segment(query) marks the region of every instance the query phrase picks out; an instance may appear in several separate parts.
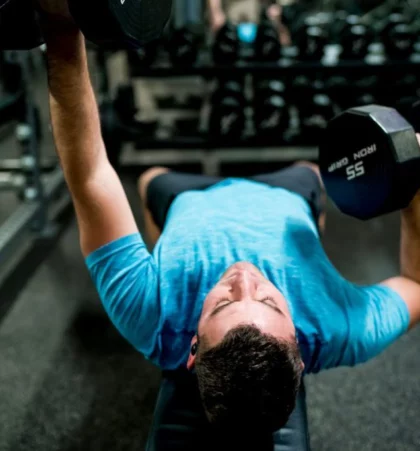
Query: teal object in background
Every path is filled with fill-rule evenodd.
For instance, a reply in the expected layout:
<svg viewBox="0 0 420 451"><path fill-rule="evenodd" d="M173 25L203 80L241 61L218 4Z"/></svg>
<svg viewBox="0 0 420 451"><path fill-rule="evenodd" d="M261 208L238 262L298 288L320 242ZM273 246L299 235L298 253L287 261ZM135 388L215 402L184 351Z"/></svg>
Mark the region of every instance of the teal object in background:
<svg viewBox="0 0 420 451"><path fill-rule="evenodd" d="M250 44L254 43L257 35L258 25L254 23L242 23L238 25L238 34L239 40L245 43Z"/></svg>

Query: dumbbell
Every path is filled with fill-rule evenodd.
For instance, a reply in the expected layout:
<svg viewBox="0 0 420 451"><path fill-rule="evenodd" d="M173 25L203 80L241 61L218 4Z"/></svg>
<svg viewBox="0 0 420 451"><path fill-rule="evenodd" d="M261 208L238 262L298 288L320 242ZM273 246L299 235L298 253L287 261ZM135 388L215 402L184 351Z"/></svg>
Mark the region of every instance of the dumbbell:
<svg viewBox="0 0 420 451"><path fill-rule="evenodd" d="M352 86L354 87L353 106L365 106L376 102L377 92L379 82L379 78L374 75L370 76L366 76L352 81ZM347 109L352 105L347 105Z"/></svg>
<svg viewBox="0 0 420 451"><path fill-rule="evenodd" d="M376 105L348 109L329 122L320 143L320 165L323 178L328 193L339 209L345 214L361 219L366 220L407 207L420 187L420 145L413 126L394 109ZM420 105L416 105L417 113Z"/></svg>
<svg viewBox="0 0 420 451"><path fill-rule="evenodd" d="M289 126L290 120L289 108L285 98L285 86L283 82L278 80L257 80L254 89L254 121L256 132L261 138L278 139L282 137Z"/></svg>
<svg viewBox="0 0 420 451"><path fill-rule="evenodd" d="M390 30L384 38L384 44L387 55L391 58L398 59L402 59L410 57L414 50L414 46L416 42L417 35L414 29L411 25L407 24L398 24Z"/></svg>
<svg viewBox="0 0 420 451"><path fill-rule="evenodd" d="M226 138L240 138L243 134L245 127L246 116L245 115L246 100L244 92L244 86L242 80L222 80L212 97L212 107L209 122L209 132L211 137Z"/></svg>
<svg viewBox="0 0 420 451"><path fill-rule="evenodd" d="M342 48L341 59L364 59L367 55L369 47L373 40L373 35L370 31L365 25L361 24L357 24L345 28L342 34L341 39L341 44Z"/></svg>
<svg viewBox="0 0 420 451"><path fill-rule="evenodd" d="M351 85L349 81L346 77L340 75L336 75L328 78L325 83L326 90L333 101L342 110L346 109L352 105L352 93L350 89Z"/></svg>
<svg viewBox="0 0 420 451"><path fill-rule="evenodd" d="M325 29L319 26L313 26L308 28L307 27L303 34L299 45L300 55L302 59L311 60L319 60L323 59L325 47L328 42L328 35Z"/></svg>
<svg viewBox="0 0 420 451"><path fill-rule="evenodd" d="M382 40L386 54L391 58L407 58L412 54L417 37L414 28L410 25L407 17L399 13L393 13L388 18L381 32Z"/></svg>
<svg viewBox="0 0 420 451"><path fill-rule="evenodd" d="M319 60L323 58L324 54L325 46L328 42L328 33L325 26L318 16L307 16L299 27L294 40L299 50L300 59L313 60Z"/></svg>
<svg viewBox="0 0 420 451"><path fill-rule="evenodd" d="M399 12L393 12L387 17L385 19L379 26L380 32L381 37L384 38L385 35L392 29L396 26L398 25L407 23L407 20L403 13Z"/></svg>
<svg viewBox="0 0 420 451"><path fill-rule="evenodd" d="M292 93L293 101L296 105L298 107L306 102L309 97L313 95L315 88L311 79L304 75L299 75L292 81Z"/></svg>
<svg viewBox="0 0 420 451"><path fill-rule="evenodd" d="M317 141L321 132L326 126L328 121L335 115L334 104L330 96L326 85L321 80L312 80L305 76L298 76L292 86L294 103L298 111L298 114L302 139L310 144Z"/></svg>
<svg viewBox="0 0 420 451"><path fill-rule="evenodd" d="M142 68L151 66L156 60L159 52L159 48L158 41L154 41L156 42L149 43L137 49L127 51L127 57L131 68L132 67L138 67Z"/></svg>
<svg viewBox="0 0 420 451"><path fill-rule="evenodd" d="M332 42L336 43L341 42L341 38L343 31L346 27L346 21L349 14L346 10L339 10L334 13L331 21L329 31L330 36Z"/></svg>
<svg viewBox="0 0 420 451"><path fill-rule="evenodd" d="M278 32L273 25L269 19L266 19L261 22L258 28L255 44L255 56L257 61L262 62L271 62L279 60L281 53L281 45Z"/></svg>
<svg viewBox="0 0 420 451"><path fill-rule="evenodd" d="M51 12L55 12L73 20L83 32L86 38L94 43L111 49L130 48L137 48L159 38L170 16L172 4L172 0L151 0L135 1L109 0L105 1L65 0L38 0L39 5ZM39 16L33 1L23 0L0 0L0 49L22 50L34 48L43 43L42 33L39 26Z"/></svg>
<svg viewBox="0 0 420 451"><path fill-rule="evenodd" d="M170 34L168 45L169 54L173 65L192 65L196 62L198 54L198 44L197 39L193 32L186 27L174 31L171 35Z"/></svg>
<svg viewBox="0 0 420 451"><path fill-rule="evenodd" d="M233 64L237 61L239 54L239 41L237 29L231 22L227 22L217 33L213 45L213 59L216 64Z"/></svg>
<svg viewBox="0 0 420 451"><path fill-rule="evenodd" d="M400 99L404 97L414 97L417 95L417 91L419 87L417 74L413 73L392 74L392 73L387 76L384 75L381 79L380 87L381 95L378 100L380 104L395 108Z"/></svg>
<svg viewBox="0 0 420 451"><path fill-rule="evenodd" d="M307 103L305 105L301 105L299 109L299 113L300 129L303 141L311 145L318 142L322 132L326 128L328 121L335 115L334 106L331 98L325 93L319 92L307 99Z"/></svg>
<svg viewBox="0 0 420 451"><path fill-rule="evenodd" d="M333 101L341 110L345 110L353 106L363 106L374 103L376 100L376 93L378 85L378 77L375 76L365 77L358 79L350 80L346 77L337 75L329 78L325 83L327 92Z"/></svg>

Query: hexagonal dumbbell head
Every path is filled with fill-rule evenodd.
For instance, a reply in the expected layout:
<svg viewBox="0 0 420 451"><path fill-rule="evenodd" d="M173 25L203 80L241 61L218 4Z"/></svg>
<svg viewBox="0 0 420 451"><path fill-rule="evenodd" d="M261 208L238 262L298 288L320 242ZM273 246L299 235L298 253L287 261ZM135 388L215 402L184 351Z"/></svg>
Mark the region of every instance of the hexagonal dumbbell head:
<svg viewBox="0 0 420 451"><path fill-rule="evenodd" d="M420 146L413 128L395 109L374 105L349 109L330 121L324 133L320 147L320 166L328 194L343 213L361 219L368 219L407 207L420 187Z"/></svg>

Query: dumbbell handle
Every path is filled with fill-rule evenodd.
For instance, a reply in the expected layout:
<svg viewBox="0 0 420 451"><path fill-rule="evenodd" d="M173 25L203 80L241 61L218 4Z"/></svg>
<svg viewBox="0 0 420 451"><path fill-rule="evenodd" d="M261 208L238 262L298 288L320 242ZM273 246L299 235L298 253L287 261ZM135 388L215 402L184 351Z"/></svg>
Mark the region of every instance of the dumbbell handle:
<svg viewBox="0 0 420 451"><path fill-rule="evenodd" d="M58 19L68 19L72 20L69 8L68 1L66 0L36 0L40 10L45 13Z"/></svg>

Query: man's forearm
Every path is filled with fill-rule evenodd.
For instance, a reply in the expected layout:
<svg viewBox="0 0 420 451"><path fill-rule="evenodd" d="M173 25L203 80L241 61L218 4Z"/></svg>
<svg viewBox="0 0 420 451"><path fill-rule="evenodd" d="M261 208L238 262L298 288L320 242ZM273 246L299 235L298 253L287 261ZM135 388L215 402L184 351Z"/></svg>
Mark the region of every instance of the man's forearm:
<svg viewBox="0 0 420 451"><path fill-rule="evenodd" d="M212 15L223 12L223 9L222 0L207 0L208 8L211 15Z"/></svg>
<svg viewBox="0 0 420 451"><path fill-rule="evenodd" d="M401 267L402 275L410 279L420 283L420 190L409 207L402 212L401 233Z"/></svg>
<svg viewBox="0 0 420 451"><path fill-rule="evenodd" d="M53 32L50 39L46 32L51 118L56 148L68 183L76 187L80 184L88 180L100 163L107 157L102 140L100 121L97 104L89 75L84 38L77 29L69 29L61 33Z"/></svg>

